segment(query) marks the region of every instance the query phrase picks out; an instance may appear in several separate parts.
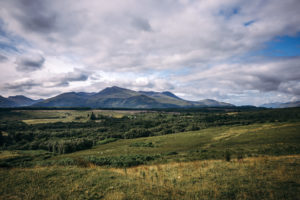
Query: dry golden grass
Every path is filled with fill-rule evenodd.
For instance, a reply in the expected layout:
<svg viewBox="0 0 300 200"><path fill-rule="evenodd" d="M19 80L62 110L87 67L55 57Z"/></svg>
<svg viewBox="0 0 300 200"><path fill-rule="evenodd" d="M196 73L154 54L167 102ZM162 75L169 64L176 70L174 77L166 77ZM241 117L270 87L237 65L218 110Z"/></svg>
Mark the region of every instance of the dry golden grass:
<svg viewBox="0 0 300 200"><path fill-rule="evenodd" d="M19 156L19 154L17 152L13 151L0 151L0 159L4 159L11 158Z"/></svg>
<svg viewBox="0 0 300 200"><path fill-rule="evenodd" d="M292 156L266 157L248 158L241 160L235 160L230 162L226 162L222 160L211 160L177 163L138 166L126 169L110 169L111 171L119 173L137 182L139 190L147 190L147 186L152 190L156 190L157 193L164 193L167 191L173 191L172 196L184 197L184 199L199 199L193 194L198 194L205 197L208 193L212 197L218 199L224 195L224 191L229 191L229 196L239 199L253 199L253 196L248 191L262 193L261 189L256 186L256 184L264 184L271 186L276 182L286 183L293 182L300 187L300 169L296 167L291 172L288 165L294 165L299 166L300 162L300 155L294 155ZM269 187L262 198L275 199L279 196ZM300 194L298 189L295 193Z"/></svg>
<svg viewBox="0 0 300 200"><path fill-rule="evenodd" d="M300 194L299 190L300 182L300 155L294 155L292 156L285 156L273 157L269 156L253 158L247 158L239 161L235 160L228 162L221 160L211 160L150 165L146 165L124 169L98 167L93 165L90 165L84 168L78 167L58 167L60 166L28 168L22 169L18 168L8 170L0 169L0 177L2 181L0 189L0 199L109 199L107 200L117 199L217 199L297 199Z"/></svg>

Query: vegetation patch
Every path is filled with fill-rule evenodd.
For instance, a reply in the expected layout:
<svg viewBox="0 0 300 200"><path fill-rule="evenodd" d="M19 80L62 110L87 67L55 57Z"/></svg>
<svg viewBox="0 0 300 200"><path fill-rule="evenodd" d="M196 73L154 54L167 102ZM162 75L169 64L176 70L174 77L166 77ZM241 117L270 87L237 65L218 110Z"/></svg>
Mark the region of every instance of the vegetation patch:
<svg viewBox="0 0 300 200"><path fill-rule="evenodd" d="M133 147L151 147L152 148L156 146L151 142L134 142L136 143L132 143L128 146Z"/></svg>
<svg viewBox="0 0 300 200"><path fill-rule="evenodd" d="M103 166L120 167L130 167L139 165L144 164L155 159L159 158L159 156L158 155L154 156L135 155L125 155L127 156L108 157L101 157L91 156L85 159L87 160L87 161L99 166Z"/></svg>

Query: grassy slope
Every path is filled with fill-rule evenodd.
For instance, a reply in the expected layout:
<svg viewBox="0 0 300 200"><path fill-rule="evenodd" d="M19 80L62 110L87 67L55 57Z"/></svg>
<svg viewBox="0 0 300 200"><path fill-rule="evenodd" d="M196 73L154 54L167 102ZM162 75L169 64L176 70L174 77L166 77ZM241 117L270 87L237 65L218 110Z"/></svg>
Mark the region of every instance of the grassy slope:
<svg viewBox="0 0 300 200"><path fill-rule="evenodd" d="M56 157L58 159L68 157L73 158L93 156L103 157L140 154L143 155L160 155L160 158L154 162L183 161L189 161L193 160L223 158L226 150L231 151L232 157L236 157L238 154L242 153L244 157L262 155L279 155L300 154L300 137L299 133L300 127L300 122L296 123L269 123L244 126L226 126L206 129L198 131L143 138L123 140L119 140L115 142L97 146L91 149L63 155ZM136 147L136 144L148 144L152 143L154 147Z"/></svg>
<svg viewBox="0 0 300 200"><path fill-rule="evenodd" d="M134 167L126 170L122 169L104 168L92 166L86 168L72 167L49 167L45 168L15 169L8 170L0 169L0 178L2 182L0 189L0 199L109 199L297 199L300 194L299 190L300 186L300 155L290 156L248 158L241 161L236 161L226 162L221 160L199 161L184 163L174 163L155 165Z"/></svg>

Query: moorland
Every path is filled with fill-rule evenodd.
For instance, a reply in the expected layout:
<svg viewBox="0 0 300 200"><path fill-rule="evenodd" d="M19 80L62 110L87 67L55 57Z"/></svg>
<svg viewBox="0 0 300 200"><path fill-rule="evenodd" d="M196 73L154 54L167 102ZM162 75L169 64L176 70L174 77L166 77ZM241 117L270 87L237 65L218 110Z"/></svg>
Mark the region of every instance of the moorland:
<svg viewBox="0 0 300 200"><path fill-rule="evenodd" d="M212 107L205 108L130 110L98 110L85 108L51 109L33 108L35 109L9 108L0 110L0 174L1 180L0 199L298 199L300 194L300 108L271 109L247 107Z"/></svg>

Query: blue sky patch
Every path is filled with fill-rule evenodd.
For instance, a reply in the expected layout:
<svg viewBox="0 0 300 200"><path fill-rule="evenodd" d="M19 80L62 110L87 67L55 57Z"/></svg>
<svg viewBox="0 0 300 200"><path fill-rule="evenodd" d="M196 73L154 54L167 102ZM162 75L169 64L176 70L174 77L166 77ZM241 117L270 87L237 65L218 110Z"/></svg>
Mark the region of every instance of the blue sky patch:
<svg viewBox="0 0 300 200"><path fill-rule="evenodd" d="M256 54L269 57L289 57L300 56L300 34L298 34L298 35L294 37L286 36L277 37L270 41L265 43L265 47L261 50L258 51L254 54Z"/></svg>
<svg viewBox="0 0 300 200"><path fill-rule="evenodd" d="M240 8L238 7L233 7L231 8L221 9L218 14L225 17L225 19L229 19L233 16L238 14L240 12Z"/></svg>

